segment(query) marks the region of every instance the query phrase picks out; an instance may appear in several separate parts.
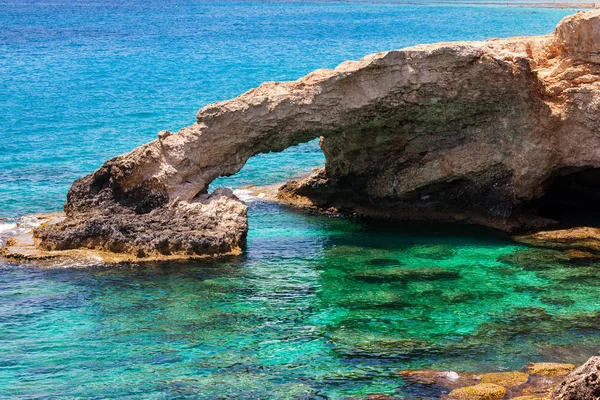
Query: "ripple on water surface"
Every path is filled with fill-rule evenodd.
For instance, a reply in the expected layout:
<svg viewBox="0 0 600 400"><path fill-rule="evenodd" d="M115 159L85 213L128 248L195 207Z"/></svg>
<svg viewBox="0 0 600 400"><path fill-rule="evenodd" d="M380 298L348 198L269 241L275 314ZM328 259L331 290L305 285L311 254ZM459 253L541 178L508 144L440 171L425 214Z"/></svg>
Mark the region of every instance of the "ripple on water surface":
<svg viewBox="0 0 600 400"><path fill-rule="evenodd" d="M334 398L371 393L437 396L438 392L405 386L395 370L421 367L487 370L521 367L526 361L543 360L581 362L599 346L596 264L574 263L557 253L529 250L485 231L448 229L422 225L400 228L295 214L258 201L251 204L248 253L243 257L215 264L181 263L119 267L40 270L14 265L0 265L0 398L238 398L245 399ZM404 5L392 2L260 1L112 1L86 2L4 0L0 16L0 112L4 120L0 143L0 218L59 210L71 182L98 167L103 161L156 137L157 131L189 125L200 106L237 95L265 81L295 79L317 68L330 67L366 54L420 43L549 33L568 11L501 7ZM324 163L316 141L278 154L255 157L237 176L220 179L216 185L272 184ZM0 220L0 232L16 228Z"/></svg>
<svg viewBox="0 0 600 400"><path fill-rule="evenodd" d="M126 396L143 398L236 396L240 398L333 398L370 393L388 393L435 396L431 389L406 386L395 371L410 368L439 368L461 370L490 370L519 368L531 360L583 361L600 342L598 296L600 289L593 273L595 263L572 262L555 254L514 245L506 237L481 229L404 223L401 229L387 225L298 214L262 201L251 202L248 254L215 264L174 263L105 268L42 270L3 265L0 277L0 393L6 396ZM577 285L564 284L566 279L577 279Z"/></svg>

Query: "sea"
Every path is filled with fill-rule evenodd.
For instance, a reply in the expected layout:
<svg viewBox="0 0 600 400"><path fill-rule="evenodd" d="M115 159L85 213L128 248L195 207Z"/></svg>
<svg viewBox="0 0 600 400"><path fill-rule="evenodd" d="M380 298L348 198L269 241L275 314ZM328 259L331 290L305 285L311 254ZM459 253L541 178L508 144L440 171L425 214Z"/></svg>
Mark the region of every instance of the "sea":
<svg viewBox="0 0 600 400"><path fill-rule="evenodd" d="M244 255L215 262L194 261L121 265L63 265L47 269L0 261L0 399L361 399L370 394L386 394L408 399L435 399L445 394L439 388L413 385L399 377L398 370L428 368L458 371L504 371L522 368L529 361L582 362L600 349L600 287L596 263L570 263L560 252L522 247L502 233L483 228L419 223L390 223L309 215L238 192L248 201L250 230ZM332 68L344 61L372 53L424 43L547 34L573 9L522 7L515 3L362 1L58 0L0 0L0 236L7 236L32 213L60 211L72 181L97 169L104 161L151 140L163 129L175 131L194 122L196 111L206 104L234 97L266 81L294 80L318 68ZM277 153L254 156L237 175L217 179L211 187L275 184L307 172L325 162L315 140Z"/></svg>

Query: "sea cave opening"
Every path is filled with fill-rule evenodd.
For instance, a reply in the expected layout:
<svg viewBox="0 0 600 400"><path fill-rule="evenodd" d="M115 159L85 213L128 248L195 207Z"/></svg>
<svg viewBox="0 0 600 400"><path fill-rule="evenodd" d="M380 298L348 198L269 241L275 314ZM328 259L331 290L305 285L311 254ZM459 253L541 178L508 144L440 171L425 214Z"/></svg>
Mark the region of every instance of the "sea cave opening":
<svg viewBox="0 0 600 400"><path fill-rule="evenodd" d="M595 226L600 227L600 168L566 168L558 171L550 178L542 196L532 201L530 205L536 212L540 216L553 219L566 226Z"/></svg>

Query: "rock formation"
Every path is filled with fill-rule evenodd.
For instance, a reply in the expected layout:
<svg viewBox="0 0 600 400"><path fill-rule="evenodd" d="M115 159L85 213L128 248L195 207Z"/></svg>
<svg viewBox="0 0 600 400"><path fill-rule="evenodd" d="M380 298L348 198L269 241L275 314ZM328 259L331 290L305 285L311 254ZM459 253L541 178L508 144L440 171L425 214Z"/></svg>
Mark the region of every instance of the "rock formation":
<svg viewBox="0 0 600 400"><path fill-rule="evenodd" d="M555 390L552 395L552 400L596 400L600 399L600 357L596 356L591 358L584 364L569 374L566 378Z"/></svg>
<svg viewBox="0 0 600 400"><path fill-rule="evenodd" d="M139 258L163 259L167 256L179 255L189 257L212 255L239 254L244 243L247 231L247 206L233 195L230 189L217 189L214 193L197 196L193 201L174 201L165 206L141 212L123 205L100 201L95 207L86 212L71 211L65 220L54 224L43 225L34 231L34 236L41 239L40 247L44 250L65 250L77 248L92 249L117 253L131 254Z"/></svg>
<svg viewBox="0 0 600 400"><path fill-rule="evenodd" d="M358 61L345 62L333 70L318 70L297 81L266 83L234 99L206 106L198 112L196 123L175 133L160 132L158 139L106 162L99 170L75 182L68 193L65 222L39 228L36 233L42 247L49 250L85 247L144 255L155 253L191 255L226 252L243 247L246 228L246 207L230 193L221 191L209 196L206 188L216 177L236 174L252 155L275 151L319 137L326 160L326 167L303 181L287 183L280 191L282 201L337 212L393 218L409 218L472 222L509 230L547 222L524 217L530 201L541 196L553 179L566 173L600 167L600 11L569 16L560 23L553 34L547 36L425 45L370 55Z"/></svg>
<svg viewBox="0 0 600 400"><path fill-rule="evenodd" d="M544 362L540 363L529 363L520 371L489 372L485 373L477 372L463 372L436 370L404 370L398 371L406 386L425 387L440 393L440 398L450 400L485 400L502 399L537 400L549 400L552 393L557 393L567 384L560 382L572 382L575 372L569 375L575 369L575 365ZM560 400L587 400L589 396L561 398ZM582 387L578 386L579 394L588 393ZM590 369L584 369L589 373Z"/></svg>

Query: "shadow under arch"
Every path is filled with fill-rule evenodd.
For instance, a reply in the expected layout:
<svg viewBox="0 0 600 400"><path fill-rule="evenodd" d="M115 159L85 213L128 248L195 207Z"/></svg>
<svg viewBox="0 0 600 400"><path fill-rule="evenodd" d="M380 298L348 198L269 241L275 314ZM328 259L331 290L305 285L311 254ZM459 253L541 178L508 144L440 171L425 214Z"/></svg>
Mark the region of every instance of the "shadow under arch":
<svg viewBox="0 0 600 400"><path fill-rule="evenodd" d="M579 226L583 225L600 227L600 168L586 167L565 167L554 172L544 186L544 194L530 202L529 206L536 211L538 215L558 221L562 226Z"/></svg>

